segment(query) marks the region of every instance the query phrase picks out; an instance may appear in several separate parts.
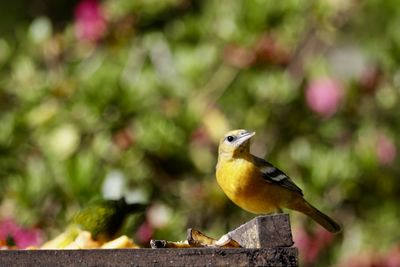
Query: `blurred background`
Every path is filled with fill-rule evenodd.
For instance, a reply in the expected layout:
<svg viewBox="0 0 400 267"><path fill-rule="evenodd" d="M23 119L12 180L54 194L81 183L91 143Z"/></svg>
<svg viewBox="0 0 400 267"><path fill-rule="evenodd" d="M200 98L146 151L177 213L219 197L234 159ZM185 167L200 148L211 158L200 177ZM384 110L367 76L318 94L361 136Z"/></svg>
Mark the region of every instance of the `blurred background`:
<svg viewBox="0 0 400 267"><path fill-rule="evenodd" d="M152 203L141 220L128 220L125 229L136 242L146 246L151 238L185 240L186 228L194 227L216 238L254 217L232 204L218 187L214 174L219 139L228 129L243 128L257 131L252 146L253 153L270 161L285 171L304 190L306 198L343 225L344 232L334 237L304 216L290 212L295 244L299 249L302 266L400 266L400 234L399 230L400 168L398 155L400 120L400 6L396 0L352 0L276 1L260 0L224 1L192 0L74 0L16 0L2 4L0 15L0 239L13 238L18 248L40 244L65 229L73 214L94 198L102 197L114 199L123 196L130 202Z"/></svg>

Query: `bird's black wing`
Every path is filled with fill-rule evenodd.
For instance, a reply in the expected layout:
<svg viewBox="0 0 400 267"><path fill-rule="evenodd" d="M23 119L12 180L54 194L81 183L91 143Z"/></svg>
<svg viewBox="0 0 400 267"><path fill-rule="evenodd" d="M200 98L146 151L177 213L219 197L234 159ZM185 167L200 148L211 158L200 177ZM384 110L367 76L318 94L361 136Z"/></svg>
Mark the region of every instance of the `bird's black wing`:
<svg viewBox="0 0 400 267"><path fill-rule="evenodd" d="M278 184L281 186L293 191L297 192L303 195L303 193L301 189L283 172L268 162L263 159L253 156L253 160L256 165L260 170L262 173L263 177L266 181L271 183Z"/></svg>

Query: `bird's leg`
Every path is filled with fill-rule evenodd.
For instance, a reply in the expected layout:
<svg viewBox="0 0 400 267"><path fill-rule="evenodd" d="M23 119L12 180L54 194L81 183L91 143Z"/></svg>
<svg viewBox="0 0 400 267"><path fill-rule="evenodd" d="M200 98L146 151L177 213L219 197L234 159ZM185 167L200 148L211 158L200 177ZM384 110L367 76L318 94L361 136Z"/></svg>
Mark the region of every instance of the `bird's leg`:
<svg viewBox="0 0 400 267"><path fill-rule="evenodd" d="M277 207L276 209L267 213L264 213L264 215L271 215L282 214L283 212L283 210L281 208Z"/></svg>

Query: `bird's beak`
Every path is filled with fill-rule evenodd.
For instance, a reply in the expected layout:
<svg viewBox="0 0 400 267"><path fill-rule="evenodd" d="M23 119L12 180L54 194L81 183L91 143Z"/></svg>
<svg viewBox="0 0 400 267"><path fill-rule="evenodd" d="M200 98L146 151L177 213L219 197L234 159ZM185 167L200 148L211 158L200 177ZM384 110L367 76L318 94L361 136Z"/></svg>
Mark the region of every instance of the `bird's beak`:
<svg viewBox="0 0 400 267"><path fill-rule="evenodd" d="M237 142L238 144L242 144L255 135L255 132L246 132L242 134L241 134L238 139Z"/></svg>

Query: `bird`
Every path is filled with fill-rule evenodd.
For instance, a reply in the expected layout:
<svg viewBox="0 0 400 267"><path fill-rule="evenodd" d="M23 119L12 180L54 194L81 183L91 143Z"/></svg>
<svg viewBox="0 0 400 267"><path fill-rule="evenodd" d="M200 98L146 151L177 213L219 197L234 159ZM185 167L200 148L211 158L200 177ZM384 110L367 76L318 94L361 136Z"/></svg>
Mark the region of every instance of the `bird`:
<svg viewBox="0 0 400 267"><path fill-rule="evenodd" d="M127 203L124 198L116 200L104 199L95 199L91 201L81 210L76 213L71 220L64 231L42 245L41 249L90 248L97 248L105 244L110 245L109 241L111 240L113 246L117 248L124 248L132 245L126 236L122 236L116 239L114 239L120 230L125 220L130 214L141 213L145 210L148 205L140 203Z"/></svg>
<svg viewBox="0 0 400 267"><path fill-rule="evenodd" d="M82 229L88 231L92 234L94 239L109 240L114 237L120 229L128 215L143 212L148 205L140 203L127 203L124 198L116 200L104 199L98 199L93 201L83 209L77 212L72 219L72 224L78 226Z"/></svg>
<svg viewBox="0 0 400 267"><path fill-rule="evenodd" d="M262 214L281 213L283 207L303 213L311 218L330 232L338 234L341 230L341 226L331 218L320 211L308 202L304 197L303 191L293 182L291 178L282 171L264 159L255 156L250 153L250 140L256 133L242 129L229 131L221 138L218 149L218 159L216 167L216 179L218 184L232 202L243 209L254 214Z"/></svg>

